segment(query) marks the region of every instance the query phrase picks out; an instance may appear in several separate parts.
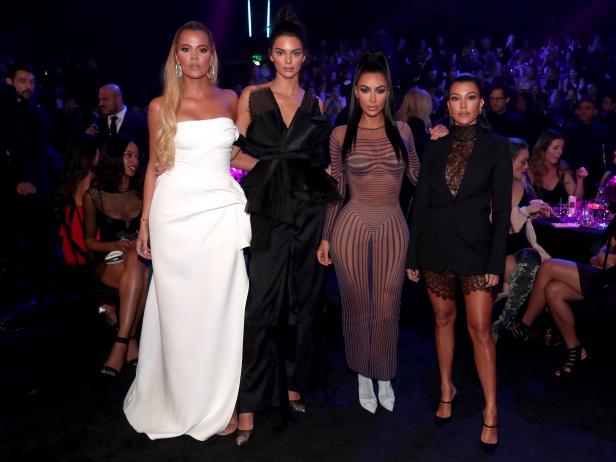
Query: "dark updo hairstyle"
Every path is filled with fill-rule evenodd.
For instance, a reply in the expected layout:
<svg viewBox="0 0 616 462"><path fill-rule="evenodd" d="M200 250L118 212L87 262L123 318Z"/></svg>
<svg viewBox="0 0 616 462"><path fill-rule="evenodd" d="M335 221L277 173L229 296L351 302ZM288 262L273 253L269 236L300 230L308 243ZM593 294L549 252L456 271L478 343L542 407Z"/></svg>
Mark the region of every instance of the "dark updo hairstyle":
<svg viewBox="0 0 616 462"><path fill-rule="evenodd" d="M385 77L388 89L388 95L383 110L385 131L388 138L392 145L398 160L403 159L406 165L408 162L408 153L397 126L394 116L394 92L388 63L384 54L380 52L365 52L359 58L355 74L351 91L351 97L349 109L348 123L342 148L342 159L345 160L355 144L357 136L357 132L362 113L361 107L355 94L355 90L361 77L365 73L380 73Z"/></svg>
<svg viewBox="0 0 616 462"><path fill-rule="evenodd" d="M123 134L117 134L103 142L99 164L94 168L95 174L93 187L106 192L114 193L119 192L121 181L125 173L124 160L124 155L128 146L131 142L137 145L135 141L130 137ZM138 169L136 175L130 179L129 189L142 194L142 180Z"/></svg>
<svg viewBox="0 0 616 462"><path fill-rule="evenodd" d="M465 73L466 74L461 74L451 81L449 89L449 96L451 93L451 89L455 83L470 83L476 86L480 97L485 100L483 90L483 86L481 80L477 77L471 74ZM481 128L487 130L491 130L491 127L488 121L485 110L481 110L477 118L477 125ZM450 114L450 126L454 123L453 119Z"/></svg>
<svg viewBox="0 0 616 462"><path fill-rule="evenodd" d="M55 198L55 205L58 211L73 202L77 187L79 182L88 176L93 167L96 160L97 151L97 142L94 136L83 134L75 137L70 140L65 157L64 167L62 177Z"/></svg>
<svg viewBox="0 0 616 462"><path fill-rule="evenodd" d="M305 54L308 47L308 35L306 30L299 20L295 10L290 6L286 6L279 10L276 21L273 26L270 37L270 51L277 37L284 36L296 37L302 44Z"/></svg>

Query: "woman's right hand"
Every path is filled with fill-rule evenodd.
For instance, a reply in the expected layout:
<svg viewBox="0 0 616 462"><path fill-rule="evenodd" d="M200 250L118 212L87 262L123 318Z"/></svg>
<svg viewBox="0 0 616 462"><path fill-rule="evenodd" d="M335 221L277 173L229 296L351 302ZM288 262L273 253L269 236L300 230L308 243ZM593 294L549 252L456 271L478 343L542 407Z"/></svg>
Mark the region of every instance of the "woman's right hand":
<svg viewBox="0 0 616 462"><path fill-rule="evenodd" d="M136 242L136 250L138 255L146 259L151 260L151 251L149 247L149 236L148 223L142 222Z"/></svg>
<svg viewBox="0 0 616 462"><path fill-rule="evenodd" d="M324 266L328 266L332 264L332 261L329 255L329 241L325 240L321 240L321 242L318 248L316 253L317 259L320 264Z"/></svg>
<svg viewBox="0 0 616 462"><path fill-rule="evenodd" d="M413 282L419 282L420 278L420 273L418 269L406 269L407 278Z"/></svg>

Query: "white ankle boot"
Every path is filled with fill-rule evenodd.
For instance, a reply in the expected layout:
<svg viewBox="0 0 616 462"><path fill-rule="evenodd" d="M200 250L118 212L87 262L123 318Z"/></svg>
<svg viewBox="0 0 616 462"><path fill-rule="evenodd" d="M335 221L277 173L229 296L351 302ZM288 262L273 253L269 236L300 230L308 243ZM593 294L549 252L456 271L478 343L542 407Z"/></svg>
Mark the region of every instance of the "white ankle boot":
<svg viewBox="0 0 616 462"><path fill-rule="evenodd" d="M377 407L377 400L376 396L374 392L372 379L365 377L358 373L359 393L359 401L361 406L368 411L375 414Z"/></svg>
<svg viewBox="0 0 616 462"><path fill-rule="evenodd" d="M390 412L393 411L395 401L395 397L393 389L390 381L378 381L379 389L378 394L378 398L381 405Z"/></svg>

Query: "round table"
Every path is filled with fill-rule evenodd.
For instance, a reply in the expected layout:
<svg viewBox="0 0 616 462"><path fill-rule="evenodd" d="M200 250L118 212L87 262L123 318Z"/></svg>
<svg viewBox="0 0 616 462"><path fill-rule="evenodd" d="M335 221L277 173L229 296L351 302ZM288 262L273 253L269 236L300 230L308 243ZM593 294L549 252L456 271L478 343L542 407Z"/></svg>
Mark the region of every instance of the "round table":
<svg viewBox="0 0 616 462"><path fill-rule="evenodd" d="M548 220L540 219L536 219L533 223L537 236L538 243L554 258L571 260L577 262L588 263L591 257L596 254L600 246L604 243L605 237L605 231L592 228L575 227L559 228Z"/></svg>

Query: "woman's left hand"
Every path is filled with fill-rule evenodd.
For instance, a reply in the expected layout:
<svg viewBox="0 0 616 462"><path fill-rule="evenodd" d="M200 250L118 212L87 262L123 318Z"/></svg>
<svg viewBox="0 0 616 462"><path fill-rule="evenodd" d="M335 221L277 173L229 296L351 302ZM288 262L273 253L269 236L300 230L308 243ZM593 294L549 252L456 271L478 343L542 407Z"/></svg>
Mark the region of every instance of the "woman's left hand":
<svg viewBox="0 0 616 462"><path fill-rule="evenodd" d="M586 168L585 167L581 167L576 170L576 177L579 178L584 178L588 176L588 172Z"/></svg>
<svg viewBox="0 0 616 462"><path fill-rule="evenodd" d="M431 140L436 140L443 137L448 135L450 133L449 132L448 128L441 124L439 124L434 127L429 129L430 137Z"/></svg>
<svg viewBox="0 0 616 462"><path fill-rule="evenodd" d="M499 276L494 274L486 274L484 275L485 281L485 287L488 288L495 287L499 282Z"/></svg>

